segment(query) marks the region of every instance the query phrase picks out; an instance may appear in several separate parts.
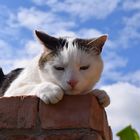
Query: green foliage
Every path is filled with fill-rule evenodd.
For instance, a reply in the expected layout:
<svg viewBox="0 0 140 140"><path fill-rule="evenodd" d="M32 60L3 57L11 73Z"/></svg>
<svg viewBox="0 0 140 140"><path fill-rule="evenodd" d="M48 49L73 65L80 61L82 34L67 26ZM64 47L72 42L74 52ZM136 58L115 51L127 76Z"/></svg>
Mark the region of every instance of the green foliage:
<svg viewBox="0 0 140 140"><path fill-rule="evenodd" d="M140 140L140 137L136 130L131 127L131 125L128 126L120 131L121 132L116 133L118 134L116 135L120 137L120 140Z"/></svg>

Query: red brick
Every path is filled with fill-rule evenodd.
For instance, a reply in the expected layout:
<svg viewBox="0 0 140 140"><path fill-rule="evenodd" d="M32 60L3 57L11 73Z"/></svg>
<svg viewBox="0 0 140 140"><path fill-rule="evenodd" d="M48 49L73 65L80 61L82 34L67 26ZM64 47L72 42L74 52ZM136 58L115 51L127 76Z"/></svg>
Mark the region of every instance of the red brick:
<svg viewBox="0 0 140 140"><path fill-rule="evenodd" d="M37 97L29 96L30 97L25 96L27 97L4 97L0 98L0 128L31 128L35 126L36 125L37 115L37 109L38 101Z"/></svg>
<svg viewBox="0 0 140 140"><path fill-rule="evenodd" d="M96 133L94 133L90 135L82 133L77 133L79 134L73 133L69 134L57 135L45 136L39 137L41 138L36 140L102 140L101 136L95 132Z"/></svg>
<svg viewBox="0 0 140 140"><path fill-rule="evenodd" d="M3 136L5 137L0 136L0 140L102 140L101 136L97 133L93 131L91 133L89 130L89 133L82 131L84 132L73 132L75 131L71 132L73 131L68 132L62 131L58 132L60 131L55 131L55 133L45 133L37 135L38 134L30 135L15 135Z"/></svg>
<svg viewBox="0 0 140 140"><path fill-rule="evenodd" d="M101 132L103 136L106 140L112 140L112 132L110 126L108 126L108 122L105 110L104 113L104 117L103 121L104 119L103 124L104 127L103 127Z"/></svg>
<svg viewBox="0 0 140 140"><path fill-rule="evenodd" d="M44 104L41 100L39 108L39 114L41 123L41 127L44 129L56 129L75 128L91 128L95 130L102 131L104 123L103 124L104 118L104 110L100 106L97 101L97 100L93 95L89 94L89 95L68 96L64 96L63 100L58 103L54 105L48 105Z"/></svg>
<svg viewBox="0 0 140 140"><path fill-rule="evenodd" d="M98 103L96 98L91 94L87 95L83 95L71 96L65 95L62 101L54 105L50 104L49 106L45 104L36 97L31 96L21 97L4 97L0 98L0 140L112 140L112 135L110 127L108 125L107 119L105 111Z"/></svg>

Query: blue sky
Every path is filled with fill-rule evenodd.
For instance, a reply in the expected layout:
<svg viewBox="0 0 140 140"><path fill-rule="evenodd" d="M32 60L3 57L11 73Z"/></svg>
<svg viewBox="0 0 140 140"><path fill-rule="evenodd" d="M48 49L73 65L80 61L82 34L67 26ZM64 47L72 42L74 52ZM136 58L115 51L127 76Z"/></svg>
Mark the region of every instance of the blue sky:
<svg viewBox="0 0 140 140"><path fill-rule="evenodd" d="M102 34L108 34L109 38L103 50L103 57L105 65L103 74L98 86L106 90L111 98L111 105L107 109L108 116L110 124L112 127L114 134L120 129L127 125L132 124L140 133L140 110L137 109L140 107L140 67L139 63L140 41L140 0L103 0L105 1L97 0L49 0L26 0L22 1L8 0L0 1L0 64L6 73L17 67L22 67L26 65L28 61L38 54L41 48L39 44L36 40L34 34L34 29L42 30L52 35L59 36L76 36L84 38L90 38L98 36ZM114 140L118 140L115 136Z"/></svg>

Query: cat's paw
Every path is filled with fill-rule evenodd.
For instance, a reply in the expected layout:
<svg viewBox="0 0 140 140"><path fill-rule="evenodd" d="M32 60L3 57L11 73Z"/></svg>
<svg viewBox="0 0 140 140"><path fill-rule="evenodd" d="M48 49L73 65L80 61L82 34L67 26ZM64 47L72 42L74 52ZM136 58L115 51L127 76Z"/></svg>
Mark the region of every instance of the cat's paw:
<svg viewBox="0 0 140 140"><path fill-rule="evenodd" d="M64 93L63 91L59 86L52 83L43 83L39 85L36 89L36 94L41 100L47 104L51 103L54 104L60 101L63 97Z"/></svg>
<svg viewBox="0 0 140 140"><path fill-rule="evenodd" d="M93 93L97 98L99 102L103 107L107 107L110 103L110 99L106 92L103 90L96 89L92 91L94 92Z"/></svg>

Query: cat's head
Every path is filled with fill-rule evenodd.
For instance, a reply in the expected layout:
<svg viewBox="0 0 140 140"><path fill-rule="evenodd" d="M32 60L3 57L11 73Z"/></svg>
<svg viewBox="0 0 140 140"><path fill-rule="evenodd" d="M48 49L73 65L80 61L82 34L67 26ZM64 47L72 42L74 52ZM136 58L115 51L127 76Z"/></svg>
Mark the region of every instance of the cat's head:
<svg viewBox="0 0 140 140"><path fill-rule="evenodd" d="M72 94L74 95L79 94L83 94L87 92L92 89L92 88L98 81L101 75L103 68L103 63L100 55L102 51L103 46L108 36L104 35L103 35L97 38L89 39L72 38L66 37L58 38L50 36L47 34L39 31L35 31L36 35L43 45L44 47L44 51L41 56L39 62L40 75L43 81L49 81L54 83L58 85L64 90L66 94Z"/></svg>

